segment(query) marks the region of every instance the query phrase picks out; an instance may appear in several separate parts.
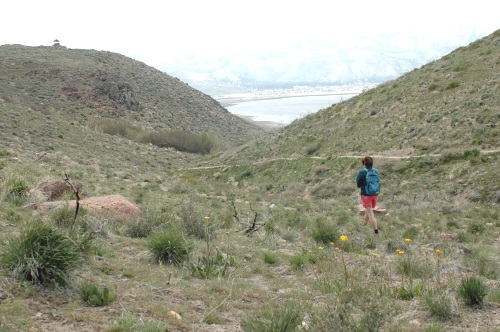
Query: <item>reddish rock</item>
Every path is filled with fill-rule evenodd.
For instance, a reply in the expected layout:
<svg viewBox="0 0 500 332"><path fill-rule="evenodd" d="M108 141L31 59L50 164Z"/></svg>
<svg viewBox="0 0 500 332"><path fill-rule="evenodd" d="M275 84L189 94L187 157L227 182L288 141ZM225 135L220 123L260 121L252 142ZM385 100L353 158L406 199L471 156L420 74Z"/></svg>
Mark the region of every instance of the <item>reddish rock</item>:
<svg viewBox="0 0 500 332"><path fill-rule="evenodd" d="M49 200L62 196L65 192L73 192L73 188L64 180L48 180L39 183L37 188L41 190L42 192L47 198ZM80 193L82 189L82 184L80 183L73 184Z"/></svg>
<svg viewBox="0 0 500 332"><path fill-rule="evenodd" d="M374 213L386 214L388 213L387 209L386 209L382 207L377 206L373 209ZM365 209L361 203L359 206L358 204L358 212L359 214L363 214L365 211Z"/></svg>
<svg viewBox="0 0 500 332"><path fill-rule="evenodd" d="M96 216L109 217L123 222L138 217L141 213L140 209L126 198L120 195L109 195L105 196L84 198L79 201L81 208L85 209L85 211L96 215ZM40 204L37 208L39 212L43 214L56 209L65 208L76 208L76 200L71 200L69 201L63 201L47 202Z"/></svg>

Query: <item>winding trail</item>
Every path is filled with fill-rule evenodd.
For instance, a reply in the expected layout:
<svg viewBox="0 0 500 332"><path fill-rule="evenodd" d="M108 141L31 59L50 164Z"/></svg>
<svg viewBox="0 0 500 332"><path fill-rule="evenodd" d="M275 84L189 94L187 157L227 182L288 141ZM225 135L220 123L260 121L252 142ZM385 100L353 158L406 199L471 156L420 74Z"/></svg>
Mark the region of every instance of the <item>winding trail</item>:
<svg viewBox="0 0 500 332"><path fill-rule="evenodd" d="M400 156L374 155L370 155L375 158L386 159L400 159L398 160L415 158L434 157L440 157L444 154L426 154L422 155ZM187 168L177 169L180 170L193 170L212 169L228 167L237 167L242 165L240 164L234 164L232 165L227 165L205 166L200 166ZM272 161L285 160L290 161L300 159L297 157L289 157L287 158L279 158L265 159L261 160L251 163L251 165L256 165L261 164ZM362 155L340 155L334 157L339 158L351 158L356 159L365 157ZM500 149L494 149L492 150L480 150L480 154L487 154L496 153L500 152ZM325 157L311 156L310 159L327 160L325 159L329 159ZM305 157L300 157L301 158Z"/></svg>

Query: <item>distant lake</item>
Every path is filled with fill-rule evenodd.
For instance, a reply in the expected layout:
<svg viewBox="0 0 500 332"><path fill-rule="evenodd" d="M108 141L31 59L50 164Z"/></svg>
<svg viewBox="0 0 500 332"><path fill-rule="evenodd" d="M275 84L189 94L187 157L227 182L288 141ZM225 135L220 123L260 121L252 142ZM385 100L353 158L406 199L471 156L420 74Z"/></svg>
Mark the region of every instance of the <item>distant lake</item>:
<svg viewBox="0 0 500 332"><path fill-rule="evenodd" d="M229 112L236 115L248 117L255 121L265 121L288 124L299 118L318 111L339 102L350 98L356 95L356 93L350 93L348 94L336 94L328 95L306 96L282 97L272 99L249 101L245 101L226 107Z"/></svg>

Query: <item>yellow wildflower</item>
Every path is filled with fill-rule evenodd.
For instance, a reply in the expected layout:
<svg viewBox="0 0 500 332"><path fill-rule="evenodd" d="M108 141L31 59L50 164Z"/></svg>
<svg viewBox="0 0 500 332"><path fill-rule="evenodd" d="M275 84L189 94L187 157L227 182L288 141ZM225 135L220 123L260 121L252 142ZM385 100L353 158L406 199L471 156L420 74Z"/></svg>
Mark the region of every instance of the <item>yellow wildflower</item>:
<svg viewBox="0 0 500 332"><path fill-rule="evenodd" d="M425 256L426 254L427 256L429 252L426 248L424 251Z"/></svg>
<svg viewBox="0 0 500 332"><path fill-rule="evenodd" d="M309 254L313 252L312 251L310 248L308 251Z"/></svg>
<svg viewBox="0 0 500 332"><path fill-rule="evenodd" d="M335 250L338 251L340 250L339 247L336 247Z"/></svg>
<svg viewBox="0 0 500 332"><path fill-rule="evenodd" d="M209 216L205 216L204 219L208 221L209 219L210 221L210 217Z"/></svg>
<svg viewBox="0 0 500 332"><path fill-rule="evenodd" d="M372 255L373 257L377 257L377 253L375 252L373 252Z"/></svg>
<svg viewBox="0 0 500 332"><path fill-rule="evenodd" d="M398 249L396 251L397 254L401 255L405 254L403 253L405 252Z"/></svg>
<svg viewBox="0 0 500 332"><path fill-rule="evenodd" d="M320 251L324 250L323 249L323 247L319 246L318 249Z"/></svg>
<svg viewBox="0 0 500 332"><path fill-rule="evenodd" d="M344 235L343 234L340 238L341 241L344 242L348 241L348 237Z"/></svg>
<svg viewBox="0 0 500 332"><path fill-rule="evenodd" d="M437 251L435 251L437 255L442 255L443 253L441 250L437 249L435 250Z"/></svg>
<svg viewBox="0 0 500 332"><path fill-rule="evenodd" d="M409 238L405 238L405 242L408 243L412 242L413 241Z"/></svg>
<svg viewBox="0 0 500 332"><path fill-rule="evenodd" d="M330 242L330 246L332 247L336 244L334 242Z"/></svg>

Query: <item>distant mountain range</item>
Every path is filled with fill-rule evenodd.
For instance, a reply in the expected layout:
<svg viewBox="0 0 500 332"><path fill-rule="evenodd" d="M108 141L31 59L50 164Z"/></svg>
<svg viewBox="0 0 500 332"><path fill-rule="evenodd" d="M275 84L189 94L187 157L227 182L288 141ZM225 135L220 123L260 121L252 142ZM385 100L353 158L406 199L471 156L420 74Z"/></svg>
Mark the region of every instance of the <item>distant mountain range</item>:
<svg viewBox="0 0 500 332"><path fill-rule="evenodd" d="M355 40L336 40L298 43L286 49L276 50L256 50L252 52L232 52L221 55L199 54L168 59L161 69L171 75L178 77L192 86L207 93L235 91L233 89L282 87L300 84L307 85L339 85L363 82L384 82L439 58L458 48L485 36L474 31L459 33L452 39L436 36L432 39L416 36L410 38L400 33L377 36L362 36Z"/></svg>

